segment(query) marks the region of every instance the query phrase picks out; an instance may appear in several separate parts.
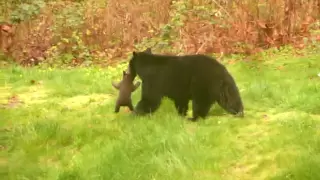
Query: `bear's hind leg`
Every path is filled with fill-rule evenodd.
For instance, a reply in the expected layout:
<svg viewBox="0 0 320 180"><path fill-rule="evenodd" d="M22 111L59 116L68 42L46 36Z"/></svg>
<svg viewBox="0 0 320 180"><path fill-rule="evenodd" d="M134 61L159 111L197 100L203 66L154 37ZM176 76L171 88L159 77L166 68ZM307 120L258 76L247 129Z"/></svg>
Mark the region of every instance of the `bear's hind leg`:
<svg viewBox="0 0 320 180"><path fill-rule="evenodd" d="M128 104L128 109L129 107L130 111L134 111L134 108L131 102Z"/></svg>

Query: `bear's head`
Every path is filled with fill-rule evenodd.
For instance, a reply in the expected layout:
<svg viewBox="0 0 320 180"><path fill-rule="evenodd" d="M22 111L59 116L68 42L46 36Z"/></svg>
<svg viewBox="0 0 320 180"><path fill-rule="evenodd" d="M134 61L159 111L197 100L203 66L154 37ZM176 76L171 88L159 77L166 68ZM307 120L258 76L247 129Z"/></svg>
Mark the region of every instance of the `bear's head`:
<svg viewBox="0 0 320 180"><path fill-rule="evenodd" d="M133 51L132 56L132 57L129 62L128 73L131 74L132 78L134 79L136 75L136 71L134 65L135 67L134 63L135 65L135 59L138 59L139 55L144 53L148 54L152 54L151 48L147 48L147 49L141 52L139 52Z"/></svg>

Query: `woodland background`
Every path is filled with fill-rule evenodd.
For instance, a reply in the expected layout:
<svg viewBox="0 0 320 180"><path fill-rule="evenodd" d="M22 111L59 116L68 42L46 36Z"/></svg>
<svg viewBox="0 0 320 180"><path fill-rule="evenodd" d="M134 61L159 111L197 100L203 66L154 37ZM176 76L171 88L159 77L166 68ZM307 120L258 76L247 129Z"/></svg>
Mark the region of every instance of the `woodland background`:
<svg viewBox="0 0 320 180"><path fill-rule="evenodd" d="M51 66L69 65L67 66L97 64L108 65L124 59L134 50L142 50L147 47L152 47L154 51L165 54L193 54L202 53L215 55L219 57L231 54L251 55L271 47L279 48L283 45L290 44L297 48L302 48L308 45L316 44L320 39L319 31L320 23L320 0L180 0L176 1L168 0L25 0L6 0L0 2L0 17L1 31L0 35L1 51L1 56L23 65L36 65L40 63Z"/></svg>

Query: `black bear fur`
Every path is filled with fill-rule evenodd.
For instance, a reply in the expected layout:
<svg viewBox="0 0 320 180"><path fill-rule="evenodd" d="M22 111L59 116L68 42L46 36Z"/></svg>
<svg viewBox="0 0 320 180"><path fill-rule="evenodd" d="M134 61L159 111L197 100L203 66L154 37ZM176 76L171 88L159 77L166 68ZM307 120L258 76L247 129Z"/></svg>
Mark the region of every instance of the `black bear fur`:
<svg viewBox="0 0 320 180"><path fill-rule="evenodd" d="M167 97L173 101L178 112L181 116L186 116L189 100L192 100L193 117L188 119L195 121L200 117L205 119L212 105L216 102L229 113L242 117L244 116L244 110L243 105L238 88L233 78L224 66L215 59L204 55L196 55L174 56L152 54L151 49L149 48L142 52L133 52L133 56L129 62L129 72L134 79L138 75L142 81L141 99L137 104L134 111L137 114L141 114L152 113L156 111L160 105L162 98Z"/></svg>

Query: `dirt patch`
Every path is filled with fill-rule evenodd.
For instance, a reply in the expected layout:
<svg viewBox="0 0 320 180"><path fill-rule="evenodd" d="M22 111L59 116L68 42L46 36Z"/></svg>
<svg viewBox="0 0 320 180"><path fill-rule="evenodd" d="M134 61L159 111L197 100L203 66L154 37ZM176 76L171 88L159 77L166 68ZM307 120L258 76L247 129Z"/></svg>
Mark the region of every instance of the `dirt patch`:
<svg viewBox="0 0 320 180"><path fill-rule="evenodd" d="M50 92L42 86L31 86L27 92L19 94L20 99L27 105L43 103L45 103L48 97L48 95Z"/></svg>
<svg viewBox="0 0 320 180"><path fill-rule="evenodd" d="M10 92L10 87L0 87L0 104L3 105L7 104L8 102L8 97L10 97L10 93L9 90Z"/></svg>
<svg viewBox="0 0 320 180"><path fill-rule="evenodd" d="M36 84L34 85L29 87L25 92L13 94L11 91L12 91L10 87L1 87L0 100L1 108L16 108L22 106L29 106L35 104L39 104L46 103L50 97L47 97L50 95L50 91L46 89L40 84ZM80 95L60 100L60 104L68 108L77 108L85 106L100 105L110 101L111 98L112 100L112 96L108 94L91 94L89 95Z"/></svg>
<svg viewBox="0 0 320 180"><path fill-rule="evenodd" d="M37 85L29 87L27 91L20 93L12 93L12 91L11 87L9 87L1 88L0 103L2 107L7 108L15 108L19 107L23 105L28 105L36 103L43 103L45 102L48 95L48 91L42 86L40 85Z"/></svg>
<svg viewBox="0 0 320 180"><path fill-rule="evenodd" d="M75 108L80 108L84 106L101 105L110 102L110 101L112 98L112 96L108 94L92 94L90 95L80 95L65 99L60 103L63 106L74 109Z"/></svg>

